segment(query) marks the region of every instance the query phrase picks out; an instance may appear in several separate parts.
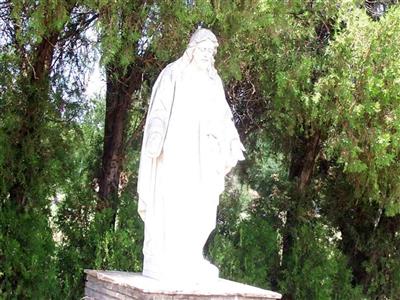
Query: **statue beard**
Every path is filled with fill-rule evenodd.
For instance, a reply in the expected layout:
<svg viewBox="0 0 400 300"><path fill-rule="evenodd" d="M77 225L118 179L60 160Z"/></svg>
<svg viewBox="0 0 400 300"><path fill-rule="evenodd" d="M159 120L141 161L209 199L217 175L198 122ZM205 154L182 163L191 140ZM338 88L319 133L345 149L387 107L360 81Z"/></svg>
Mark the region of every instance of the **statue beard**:
<svg viewBox="0 0 400 300"><path fill-rule="evenodd" d="M215 60L214 55L211 59L211 60L208 65L204 68L201 68L199 67L200 70L206 72L210 78L214 78L216 76L217 72L214 66ZM191 48L187 48L182 57L183 60L187 68L191 63L192 65L194 57L193 55L193 52L195 48L196 47L189 47Z"/></svg>

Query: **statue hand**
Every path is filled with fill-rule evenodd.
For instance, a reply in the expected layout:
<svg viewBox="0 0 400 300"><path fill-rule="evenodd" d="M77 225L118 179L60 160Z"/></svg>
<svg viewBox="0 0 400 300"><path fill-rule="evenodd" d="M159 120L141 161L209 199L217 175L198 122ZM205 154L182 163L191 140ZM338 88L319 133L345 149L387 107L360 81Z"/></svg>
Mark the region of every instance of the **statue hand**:
<svg viewBox="0 0 400 300"><path fill-rule="evenodd" d="M147 155L153 158L155 158L159 156L161 151L162 143L162 135L159 133L152 133L149 137L146 144L146 151Z"/></svg>
<svg viewBox="0 0 400 300"><path fill-rule="evenodd" d="M244 160L245 158L243 154L244 151L246 151L243 145L240 141L239 139L234 139L231 143L231 157L235 160Z"/></svg>
<svg viewBox="0 0 400 300"><path fill-rule="evenodd" d="M242 144L239 139L235 139L231 141L229 157L228 155L225 166L225 174L227 174L237 163L237 161L243 160L245 159L243 153L245 150L244 146Z"/></svg>

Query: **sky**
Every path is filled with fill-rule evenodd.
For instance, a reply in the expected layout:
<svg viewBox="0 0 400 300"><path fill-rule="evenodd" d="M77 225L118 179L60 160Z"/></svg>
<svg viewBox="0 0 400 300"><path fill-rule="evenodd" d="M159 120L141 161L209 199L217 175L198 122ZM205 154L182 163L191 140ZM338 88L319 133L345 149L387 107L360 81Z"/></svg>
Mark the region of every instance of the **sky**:
<svg viewBox="0 0 400 300"><path fill-rule="evenodd" d="M104 98L106 90L106 85L104 73L101 67L100 66L100 62L96 61L95 65L92 72L89 74L89 78L88 79L85 94L88 99L90 99L97 96Z"/></svg>

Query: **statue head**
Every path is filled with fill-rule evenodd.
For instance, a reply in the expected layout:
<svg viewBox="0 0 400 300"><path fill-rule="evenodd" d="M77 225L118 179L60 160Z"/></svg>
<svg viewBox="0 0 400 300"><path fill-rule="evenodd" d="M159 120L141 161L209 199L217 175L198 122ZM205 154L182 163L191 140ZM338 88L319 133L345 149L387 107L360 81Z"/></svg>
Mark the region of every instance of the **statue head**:
<svg viewBox="0 0 400 300"><path fill-rule="evenodd" d="M215 55L218 45L218 41L216 37L212 32L211 30L202 28L198 28L192 35L189 42L188 47L188 48L195 47L200 43L206 41L208 41L212 43L214 47L215 53L214 53Z"/></svg>
<svg viewBox="0 0 400 300"><path fill-rule="evenodd" d="M214 57L217 51L218 43L216 36L209 30L202 28L198 28L193 34L190 39L186 53L189 57L189 61L199 68L199 69L212 71L210 70L214 68Z"/></svg>

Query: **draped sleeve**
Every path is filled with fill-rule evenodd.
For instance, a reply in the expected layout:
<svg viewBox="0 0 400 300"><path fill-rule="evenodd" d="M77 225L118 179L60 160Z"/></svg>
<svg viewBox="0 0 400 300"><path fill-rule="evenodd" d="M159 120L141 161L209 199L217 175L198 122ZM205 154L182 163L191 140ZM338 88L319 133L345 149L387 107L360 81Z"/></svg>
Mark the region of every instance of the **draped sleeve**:
<svg viewBox="0 0 400 300"><path fill-rule="evenodd" d="M138 188L137 188L139 196L138 211L142 219L145 220L148 205L152 200L154 196L154 189L157 166L157 157L161 154L164 140L168 127L169 118L173 103L174 83L173 68L174 62L165 68L160 74L153 87L148 110L144 132L141 153L138 180ZM154 154L150 156L148 150L149 142L154 134L160 135L160 142Z"/></svg>
<svg viewBox="0 0 400 300"><path fill-rule="evenodd" d="M226 100L225 94L222 81L218 75L217 84L217 100L221 108L223 118L221 120L223 128L223 134L221 137L223 148L222 150L225 163L224 169L225 173L224 175L230 171L237 163L237 162L245 159L243 153L246 150L240 140L240 138L234 123L233 116L232 112Z"/></svg>

